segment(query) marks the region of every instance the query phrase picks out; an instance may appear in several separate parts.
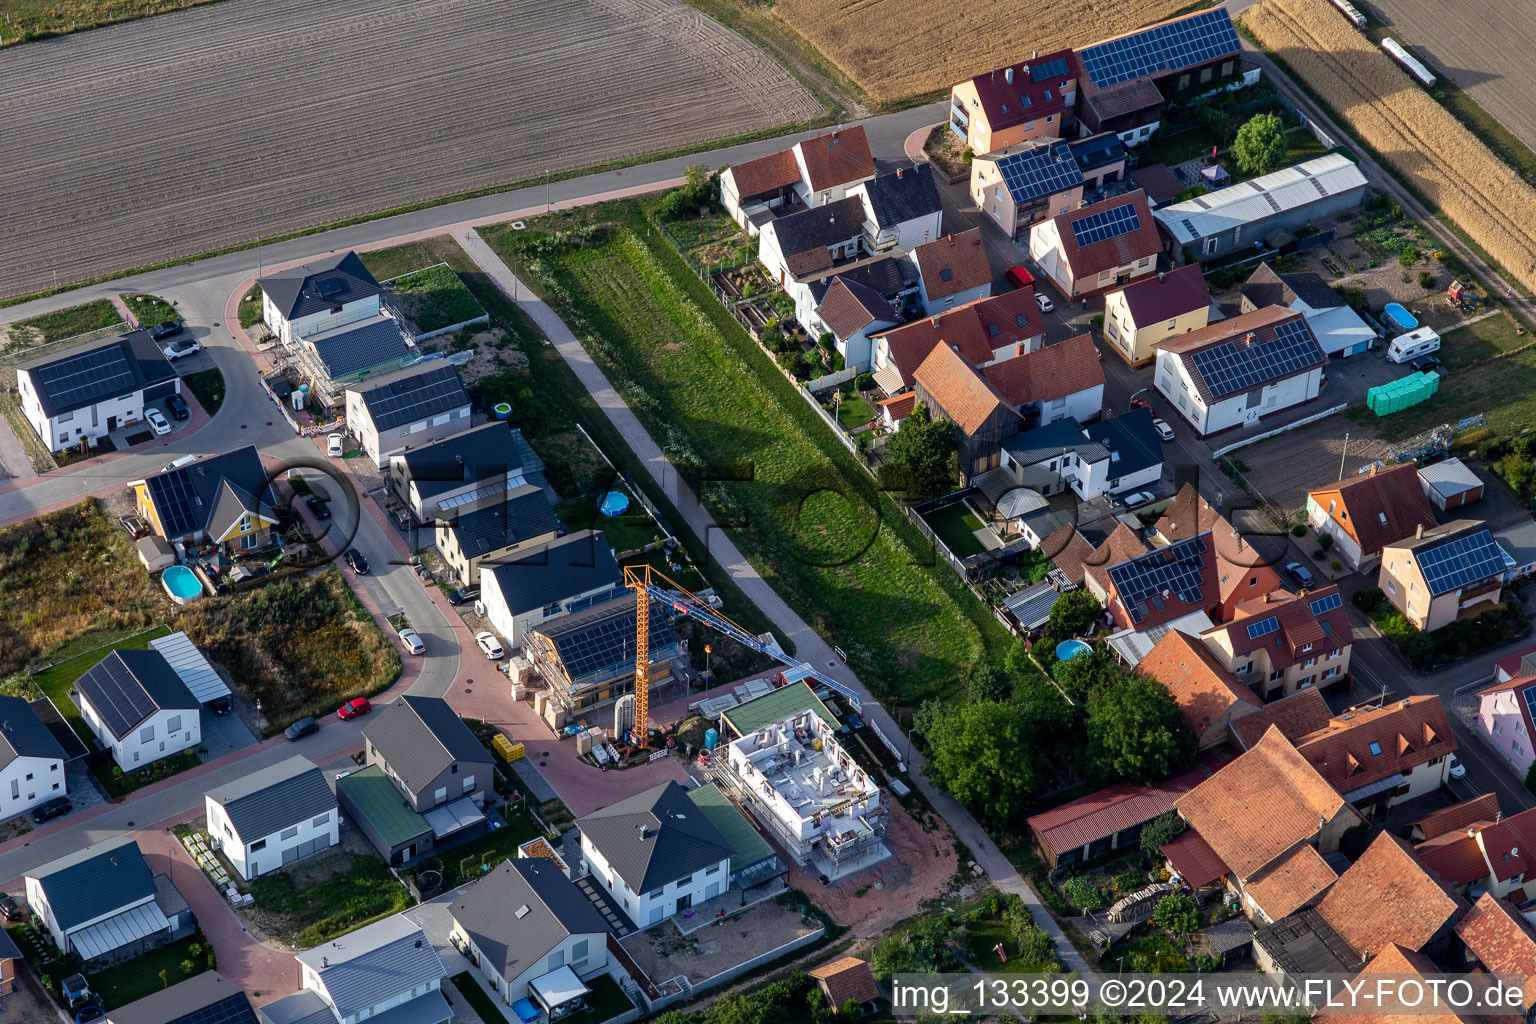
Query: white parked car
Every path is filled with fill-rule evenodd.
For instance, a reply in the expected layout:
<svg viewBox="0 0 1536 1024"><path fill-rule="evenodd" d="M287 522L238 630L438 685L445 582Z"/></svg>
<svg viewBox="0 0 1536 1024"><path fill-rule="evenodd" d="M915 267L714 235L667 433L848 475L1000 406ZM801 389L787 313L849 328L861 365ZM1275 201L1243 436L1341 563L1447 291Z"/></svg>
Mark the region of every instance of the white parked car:
<svg viewBox="0 0 1536 1024"><path fill-rule="evenodd" d="M327 443L327 454L331 457L341 457L343 454L343 435L339 433L328 434Z"/></svg>
<svg viewBox="0 0 1536 1024"><path fill-rule="evenodd" d="M1039 308L1042 313L1051 313L1054 309L1054 303L1049 297L1040 292L1035 292L1034 298Z"/></svg>
<svg viewBox="0 0 1536 1024"><path fill-rule="evenodd" d="M1125 496L1123 500L1125 505L1129 509L1135 509L1153 502L1157 499L1151 491L1139 491Z"/></svg>
<svg viewBox="0 0 1536 1024"><path fill-rule="evenodd" d="M158 409L152 407L145 410L145 418L153 430L154 434L158 436L170 433L172 428L170 423Z"/></svg>
<svg viewBox="0 0 1536 1024"><path fill-rule="evenodd" d="M1453 755L1449 755L1449 762L1447 771L1450 778L1455 779L1461 779L1465 777L1467 773L1465 766Z"/></svg>
<svg viewBox="0 0 1536 1024"><path fill-rule="evenodd" d="M425 651L425 645L418 633L412 628L407 626L399 629L399 636L403 644L410 653L416 655L423 655Z"/></svg>
<svg viewBox="0 0 1536 1024"><path fill-rule="evenodd" d="M475 639L477 645L491 660L499 660L505 656L505 652L496 637L490 631L484 631L476 634Z"/></svg>
<svg viewBox="0 0 1536 1024"><path fill-rule="evenodd" d="M1164 420L1160 418L1153 418L1153 425L1159 436L1162 441L1167 442L1175 439L1175 433L1169 424Z"/></svg>

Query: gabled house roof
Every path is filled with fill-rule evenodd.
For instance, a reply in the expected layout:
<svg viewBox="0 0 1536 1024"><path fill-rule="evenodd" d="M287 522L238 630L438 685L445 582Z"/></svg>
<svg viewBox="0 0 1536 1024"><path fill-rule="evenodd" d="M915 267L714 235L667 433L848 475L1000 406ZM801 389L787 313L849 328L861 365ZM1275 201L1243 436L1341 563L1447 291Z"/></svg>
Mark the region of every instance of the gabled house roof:
<svg viewBox="0 0 1536 1024"><path fill-rule="evenodd" d="M470 401L456 366L446 360L428 360L351 386L346 390L357 393L376 430L382 431L429 419L442 413L469 406Z"/></svg>
<svg viewBox="0 0 1536 1024"><path fill-rule="evenodd" d="M194 463L166 470L136 482L142 484L166 537L172 540L204 533L213 541L223 540L247 514L274 525L277 521L269 475L254 444L199 459Z"/></svg>
<svg viewBox="0 0 1536 1024"><path fill-rule="evenodd" d="M542 858L511 858L483 877L448 909L454 921L464 930L495 973L512 979L545 960L549 953L571 936L586 934L608 935L607 923L591 901L570 881L553 860Z"/></svg>
<svg viewBox="0 0 1536 1024"><path fill-rule="evenodd" d="M256 282L284 319L291 320L382 293L382 288L355 252L350 251L323 258L301 266L267 275Z"/></svg>
<svg viewBox="0 0 1536 1024"><path fill-rule="evenodd" d="M1279 307L1267 307L1156 343L1157 352L1172 354L1182 365L1205 406L1307 372L1327 364L1327 358L1302 313Z"/></svg>
<svg viewBox="0 0 1536 1024"><path fill-rule="evenodd" d="M1091 334L1082 334L1058 343L1045 346L1023 355L986 366L982 372L1011 406L1016 408L1034 402L1047 402L1105 385L1105 378Z"/></svg>
<svg viewBox="0 0 1536 1024"><path fill-rule="evenodd" d="M1458 746L1439 696L1420 694L1380 707L1358 707L1331 717L1325 726L1292 740L1299 752L1325 779L1345 796L1455 751Z"/></svg>
<svg viewBox="0 0 1536 1024"><path fill-rule="evenodd" d="M1521 975L1524 991L1524 1006L1527 1011L1536 1006L1536 986L1530 984L1536 971L1536 929L1507 901L1485 892L1455 927L1456 932L1469 950L1489 973Z"/></svg>
<svg viewBox="0 0 1536 1024"><path fill-rule="evenodd" d="M1174 270L1147 277L1127 285L1119 290L1135 325L1140 328L1179 317L1191 312L1208 308L1211 303L1211 295L1199 264L1188 264Z"/></svg>
<svg viewBox="0 0 1536 1024"><path fill-rule="evenodd" d="M1162 243L1144 193L1136 190L1057 215L1054 219L1062 255L1074 279L1084 279L1109 269L1135 263L1144 258L1157 256L1162 251Z"/></svg>
<svg viewBox="0 0 1536 1024"><path fill-rule="evenodd" d="M1241 46L1229 12L1219 8L1177 17L1077 48L1076 55L1087 80L1102 87L1137 78L1158 79L1188 68L1240 52Z"/></svg>
<svg viewBox="0 0 1536 1024"><path fill-rule="evenodd" d="M844 128L796 143L793 149L798 153L805 172L805 181L813 192L859 181L874 176L875 169L864 127L860 124Z"/></svg>
<svg viewBox="0 0 1536 1024"><path fill-rule="evenodd" d="M851 196L830 203L809 208L772 220L763 226L763 231L772 231L789 273L798 278L814 274L833 266L834 260L829 247L862 234L865 217L863 203L859 196Z"/></svg>
<svg viewBox="0 0 1536 1024"><path fill-rule="evenodd" d="M1044 118L1066 109L1063 86L1069 86L1079 73L1071 50L1057 50L973 77L970 81L976 90L983 114L993 132Z"/></svg>
<svg viewBox="0 0 1536 1024"><path fill-rule="evenodd" d="M1068 144L1071 154L1084 174L1126 160L1127 148L1117 132L1109 131L1102 131L1094 135L1070 140Z"/></svg>
<svg viewBox="0 0 1536 1024"><path fill-rule="evenodd" d="M974 160L995 163L1003 187L1016 205L1026 205L1044 197L1068 192L1083 185L1083 175L1070 144L1060 139L1039 139L1026 142L989 154L975 156Z"/></svg>
<svg viewBox="0 0 1536 1024"><path fill-rule="evenodd" d="M155 893L154 879L147 862L135 841L123 835L89 846L27 872L27 877L38 880L60 929L65 932L82 923L112 914L125 907L153 897Z"/></svg>
<svg viewBox="0 0 1536 1024"><path fill-rule="evenodd" d="M1536 821L1536 807L1502 818L1476 829L1476 838L1492 867L1494 877L1502 883L1521 875L1536 876Z"/></svg>
<svg viewBox="0 0 1536 1024"><path fill-rule="evenodd" d="M953 347L970 362L981 365L991 361L995 351L1037 337L1043 333L1039 311L1028 289L1020 289L998 296L983 298L872 336L886 339L891 362L875 374L878 381L894 367L897 377L886 390L895 391L910 384L917 369L936 347Z"/></svg>
<svg viewBox="0 0 1536 1024"><path fill-rule="evenodd" d="M1123 115L1162 106L1163 96L1155 84L1148 78L1141 77L1101 87L1090 80L1084 79L1082 92L1084 105L1093 110L1101 123Z"/></svg>
<svg viewBox="0 0 1536 1024"><path fill-rule="evenodd" d="M805 284L813 301L818 305L826 301L827 292L838 279L861 285L885 299L893 299L906 289L916 284L918 271L906 254L890 254L877 258L864 260L836 270L834 274L808 280Z"/></svg>
<svg viewBox="0 0 1536 1024"><path fill-rule="evenodd" d="M1107 602L1121 624L1143 629L1174 619L1193 611L1203 611L1220 603L1218 560L1213 533L1207 532L1165 547L1159 547L1121 563L1107 565L1103 572L1110 585L1107 589Z"/></svg>
<svg viewBox="0 0 1536 1024"><path fill-rule="evenodd" d="M1293 742L1297 738L1327 727L1333 713L1320 692L1314 687L1302 689L1266 705L1257 712L1232 723L1231 729L1240 749L1247 749L1257 744L1273 726L1278 727L1282 735Z"/></svg>
<svg viewBox="0 0 1536 1024"><path fill-rule="evenodd" d="M491 755L443 698L406 695L398 698L375 713L363 732L365 739L410 791L418 792L455 762L482 762L491 760Z"/></svg>
<svg viewBox="0 0 1536 1024"><path fill-rule="evenodd" d="M1230 620L1214 628L1209 634L1223 634L1235 655L1245 657L1263 649L1267 654L1273 672L1310 657L1316 657L1352 645L1352 630L1337 587L1330 586L1299 594L1277 589L1250 600L1241 601L1233 608Z"/></svg>
<svg viewBox="0 0 1536 1024"><path fill-rule="evenodd" d="M1081 423L1070 416L1012 436L1004 440L1002 447L1019 466L1030 466L1058 458L1065 452L1075 453L1083 462L1092 463L1107 460L1109 456L1108 448L1085 434Z"/></svg>
<svg viewBox="0 0 1536 1024"><path fill-rule="evenodd" d="M1299 301L1315 312L1341 307L1345 303L1322 276L1314 272L1279 274L1267 263L1261 262L1240 289L1242 296L1259 309L1275 305L1291 308Z"/></svg>
<svg viewBox="0 0 1536 1024"><path fill-rule="evenodd" d="M561 531L562 527L543 488L533 484L524 484L463 509L447 528L452 532L461 551L469 558L509 548L531 540Z"/></svg>
<svg viewBox="0 0 1536 1024"><path fill-rule="evenodd" d="M1136 666L1136 673L1158 680L1168 689L1177 702L1190 732L1198 738L1203 736L1229 713L1240 714L1239 704L1255 710L1262 707L1262 701L1245 685L1224 669L1203 644L1176 630L1169 630Z"/></svg>
<svg viewBox="0 0 1536 1024"><path fill-rule="evenodd" d="M75 687L81 698L89 702L104 725L117 739L124 739L150 717L162 710L184 711L194 714L199 713L199 704L163 655L154 650L125 650L112 650L76 680Z"/></svg>
<svg viewBox="0 0 1536 1024"><path fill-rule="evenodd" d="M819 982L826 993L831 1006L839 1009L851 1001L863 1004L879 998L880 993L870 966L866 961L850 956L846 956L808 971L809 976Z"/></svg>
<svg viewBox="0 0 1536 1024"><path fill-rule="evenodd" d="M521 550L494 566L487 566L481 571L492 574L509 610L514 616L607 586L622 587L622 575L604 534L598 531L584 530Z"/></svg>
<svg viewBox="0 0 1536 1024"><path fill-rule="evenodd" d="M1422 978L1444 983L1444 978L1433 962L1422 953L1395 943L1389 943L1373 957L1351 984L1368 990L1374 987L1369 984L1369 975L1389 975L1401 980ZM1448 1007L1443 1010L1422 1010L1412 1014L1415 1024L1490 1024L1507 1018L1483 1015L1470 1011L1458 1011ZM1358 1011L1350 1013L1351 1024L1402 1024L1406 1014L1382 1012L1371 1013Z"/></svg>
<svg viewBox="0 0 1536 1024"><path fill-rule="evenodd" d="M1119 523L1109 535L1085 560L1085 573L1096 581L1106 593L1111 585L1107 570L1109 566L1117 565L1147 553L1150 549L1141 536L1123 523Z"/></svg>
<svg viewBox="0 0 1536 1024"><path fill-rule="evenodd" d="M992 274L980 228L972 228L958 233L953 233L915 247L911 254L920 274L924 290L930 299L939 299L990 283Z"/></svg>
<svg viewBox="0 0 1536 1024"><path fill-rule="evenodd" d="M933 177L931 164L925 162L909 168L898 168L893 172L876 177L863 186L863 192L867 199L867 210L877 227L894 228L905 222L942 212L942 202Z"/></svg>
<svg viewBox="0 0 1536 1024"><path fill-rule="evenodd" d="M1150 204L1156 207L1167 204L1186 187L1165 164L1158 163L1136 168L1129 171L1127 177L1135 186L1142 189L1147 194Z"/></svg>
<svg viewBox="0 0 1536 1024"><path fill-rule="evenodd" d="M1179 801L1211 777L1210 771L1199 767L1151 788L1123 783L1117 783L1089 795L1032 816L1026 822L1054 852L1061 853L1082 847L1096 840L1149 821L1175 808Z"/></svg>
<svg viewBox="0 0 1536 1024"><path fill-rule="evenodd" d="M1505 568L1503 553L1493 538L1491 530L1479 520L1460 519L1425 529L1413 536L1384 544L1383 549L1405 550L1410 555L1400 563L1404 576L1420 578L1429 596L1435 597L1501 577Z"/></svg>
<svg viewBox="0 0 1536 1024"><path fill-rule="evenodd" d="M965 358L948 346L937 345L914 374L914 383L928 395L935 408L929 411L936 417L943 415L969 436L975 435L999 410L1018 420L1018 414Z"/></svg>
<svg viewBox="0 0 1536 1024"><path fill-rule="evenodd" d="M243 990L217 972L209 970L109 1012L104 1019L112 1024L257 1024L257 1016Z"/></svg>
<svg viewBox="0 0 1536 1024"><path fill-rule="evenodd" d="M303 337L303 342L311 348L329 376L334 379L363 371L411 356L413 351L403 326L390 315L380 314Z"/></svg>
<svg viewBox="0 0 1536 1024"><path fill-rule="evenodd" d="M1466 829L1446 832L1415 847L1415 852L1422 864L1445 883L1456 888L1491 877L1490 867L1476 838L1477 831L1492 824L1493 817L1483 821L1475 822Z"/></svg>
<svg viewBox="0 0 1536 1024"><path fill-rule="evenodd" d="M113 339L85 344L17 364L16 369L27 373L42 411L50 417L89 407L102 400L126 396L145 388L175 379L178 375L164 355L161 346L141 328Z"/></svg>
<svg viewBox="0 0 1536 1024"><path fill-rule="evenodd" d="M1392 942L1413 950L1422 950L1451 919L1468 908L1464 900L1426 870L1405 842L1391 833L1381 833L1316 906L1319 913L1358 955L1376 955Z"/></svg>
<svg viewBox="0 0 1536 1024"><path fill-rule="evenodd" d="M423 500L477 480L493 480L507 473L530 473L543 471L544 465L523 437L519 429L509 427L505 421L493 421L393 457L403 460L412 483Z"/></svg>
<svg viewBox="0 0 1536 1024"><path fill-rule="evenodd" d="M1244 888L1272 921L1277 921L1293 913L1336 882L1338 875L1311 844L1303 843L1276 861L1257 877L1248 881Z"/></svg>
<svg viewBox="0 0 1536 1024"><path fill-rule="evenodd" d="M1335 484L1314 489L1307 496L1341 526L1359 545L1363 556L1375 555L1385 545L1414 534L1418 527L1433 528L1437 521L1419 483L1414 464L1407 463L1389 468L1373 466L1368 470Z"/></svg>
<svg viewBox="0 0 1536 1024"><path fill-rule="evenodd" d="M734 847L688 797L686 791L672 780L594 812L578 820L584 842L592 844L633 893L644 894L733 856Z"/></svg>
<svg viewBox="0 0 1536 1024"><path fill-rule="evenodd" d="M569 677L574 680L595 672L620 670L634 665L637 632L635 598L626 594L537 626L532 631L548 641ZM662 602L653 601L649 618L649 649L654 660L664 649L675 647L679 642Z"/></svg>
<svg viewBox="0 0 1536 1024"><path fill-rule="evenodd" d="M1412 823L1412 828L1426 840L1432 840L1451 833L1464 833L1467 827L1480 821L1491 821L1499 816L1500 810L1497 795L1491 792L1440 809L1433 812L1420 821Z"/></svg>
<svg viewBox="0 0 1536 1024"><path fill-rule="evenodd" d="M1243 880L1254 876L1301 842L1312 840L1319 830L1319 820L1330 821L1349 806L1276 728L1272 728L1260 741L1177 802L1179 812Z"/></svg>
<svg viewBox="0 0 1536 1024"><path fill-rule="evenodd" d="M0 696L0 768L4 768L20 757L34 757L64 762L66 753L58 741L27 700L19 697Z"/></svg>
<svg viewBox="0 0 1536 1024"><path fill-rule="evenodd" d="M338 939L296 954L295 958L316 974L338 1017L343 1020L386 999L443 978L446 972L441 959L421 928L403 915L395 915L353 931ZM440 992L430 991L420 999L442 999Z"/></svg>
<svg viewBox="0 0 1536 1024"><path fill-rule="evenodd" d="M1078 530L1074 524L1069 523L1060 527L1044 539L1040 549L1050 554L1053 563L1072 583L1080 585L1085 577L1085 561L1093 555L1094 547Z"/></svg>
<svg viewBox="0 0 1536 1024"><path fill-rule="evenodd" d="M1230 873L1230 869L1196 831L1187 829L1171 841L1161 845L1159 849L1182 879L1197 889Z"/></svg>
<svg viewBox="0 0 1536 1024"><path fill-rule="evenodd" d="M246 842L252 842L300 822L308 821L319 815L336 809L337 802L319 767L303 756L295 755L266 768L258 770L208 792L207 797L222 807L238 835Z"/></svg>
<svg viewBox="0 0 1536 1024"><path fill-rule="evenodd" d="M738 196L744 200L792 185L800 180L800 170L792 147L754 159L733 165L722 173L730 175L735 185Z"/></svg>
<svg viewBox="0 0 1536 1024"><path fill-rule="evenodd" d="M815 312L837 337L846 339L854 336L872 324L881 323L894 325L900 323L900 317L882 295L863 284L839 276L832 281Z"/></svg>

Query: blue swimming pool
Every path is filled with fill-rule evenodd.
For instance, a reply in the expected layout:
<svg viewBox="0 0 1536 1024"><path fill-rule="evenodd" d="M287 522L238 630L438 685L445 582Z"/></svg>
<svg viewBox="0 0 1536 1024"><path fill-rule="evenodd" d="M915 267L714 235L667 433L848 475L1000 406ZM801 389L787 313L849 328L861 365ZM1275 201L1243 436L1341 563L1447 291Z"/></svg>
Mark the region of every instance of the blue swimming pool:
<svg viewBox="0 0 1536 1024"><path fill-rule="evenodd" d="M176 603L185 605L203 596L203 587L201 582L192 570L186 566L176 565L166 569L162 575L162 582L167 592Z"/></svg>
<svg viewBox="0 0 1536 1024"><path fill-rule="evenodd" d="M1402 331L1410 331L1416 329L1419 325L1419 321L1403 306L1399 303L1394 302L1387 304L1384 308L1384 315Z"/></svg>
<svg viewBox="0 0 1536 1024"><path fill-rule="evenodd" d="M1066 661L1080 654L1092 650L1089 644L1076 639L1063 642L1057 645L1055 653L1058 661Z"/></svg>
<svg viewBox="0 0 1536 1024"><path fill-rule="evenodd" d="M623 514L627 511L630 501L629 497L620 491L609 491L600 504L600 511L604 516L615 517Z"/></svg>

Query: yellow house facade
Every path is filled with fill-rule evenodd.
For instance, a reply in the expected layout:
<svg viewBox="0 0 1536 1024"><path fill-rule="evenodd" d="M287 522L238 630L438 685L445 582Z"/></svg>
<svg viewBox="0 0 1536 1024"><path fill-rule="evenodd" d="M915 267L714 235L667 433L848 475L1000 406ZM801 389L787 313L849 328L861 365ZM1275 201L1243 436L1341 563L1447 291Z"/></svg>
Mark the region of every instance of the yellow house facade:
<svg viewBox="0 0 1536 1024"><path fill-rule="evenodd" d="M1109 293L1106 297L1103 333L1111 348L1132 366L1145 365L1155 359L1157 343L1209 326L1210 295L1199 266L1191 264L1169 272L1150 277Z"/></svg>
<svg viewBox="0 0 1536 1024"><path fill-rule="evenodd" d="M218 544L235 553L254 551L266 546L278 521L267 473L254 446L207 457L182 465L176 465L131 484L138 513L157 535L169 542Z"/></svg>

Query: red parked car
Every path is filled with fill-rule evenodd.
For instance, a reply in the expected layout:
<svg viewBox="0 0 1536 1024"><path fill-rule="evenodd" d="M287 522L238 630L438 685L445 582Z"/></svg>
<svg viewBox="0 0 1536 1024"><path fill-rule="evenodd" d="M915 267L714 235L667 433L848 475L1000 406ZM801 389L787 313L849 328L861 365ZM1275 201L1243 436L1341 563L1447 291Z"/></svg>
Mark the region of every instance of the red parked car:
<svg viewBox="0 0 1536 1024"><path fill-rule="evenodd" d="M1022 288L1034 285L1035 280L1031 272L1022 266L1016 266L1008 269L1005 276L1008 281L1016 288Z"/></svg>
<svg viewBox="0 0 1536 1024"><path fill-rule="evenodd" d="M371 710L371 704L367 698L356 698L341 706L337 715L342 719L349 719L366 714Z"/></svg>

